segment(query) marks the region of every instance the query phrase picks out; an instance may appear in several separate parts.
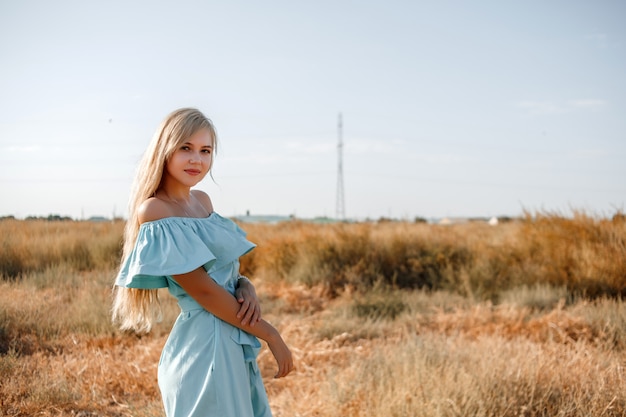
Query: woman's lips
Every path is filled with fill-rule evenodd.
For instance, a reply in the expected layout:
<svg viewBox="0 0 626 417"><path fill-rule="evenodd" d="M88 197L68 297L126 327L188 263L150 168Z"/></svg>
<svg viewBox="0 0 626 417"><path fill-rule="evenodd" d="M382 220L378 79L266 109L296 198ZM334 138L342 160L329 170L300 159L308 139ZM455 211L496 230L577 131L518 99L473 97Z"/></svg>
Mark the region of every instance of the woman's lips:
<svg viewBox="0 0 626 417"><path fill-rule="evenodd" d="M200 175L201 173L201 171L200 170L192 169L188 169L184 171L186 172L186 173L193 176Z"/></svg>

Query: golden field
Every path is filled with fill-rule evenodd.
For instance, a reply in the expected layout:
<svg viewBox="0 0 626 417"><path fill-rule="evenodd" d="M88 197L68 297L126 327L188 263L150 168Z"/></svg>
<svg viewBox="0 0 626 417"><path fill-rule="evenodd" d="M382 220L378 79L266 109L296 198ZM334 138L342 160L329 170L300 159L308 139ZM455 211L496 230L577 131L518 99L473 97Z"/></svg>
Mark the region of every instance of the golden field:
<svg viewBox="0 0 626 417"><path fill-rule="evenodd" d="M570 217L547 213L526 214L523 218L493 227L479 222L447 226L402 222L343 224L311 224L297 221L275 225L242 224L259 248L242 258L242 271L251 277L263 302L263 316L278 327L295 354L297 371L285 379L273 380L274 362L265 347L258 358L275 416L626 416L626 223L621 213L608 220L578 212ZM149 335L122 334L111 325L109 317L111 287L119 260L123 223L21 221L7 219L0 222L0 416L163 416L156 380L156 370L161 348L178 310L175 302L167 293L162 294L164 319Z"/></svg>

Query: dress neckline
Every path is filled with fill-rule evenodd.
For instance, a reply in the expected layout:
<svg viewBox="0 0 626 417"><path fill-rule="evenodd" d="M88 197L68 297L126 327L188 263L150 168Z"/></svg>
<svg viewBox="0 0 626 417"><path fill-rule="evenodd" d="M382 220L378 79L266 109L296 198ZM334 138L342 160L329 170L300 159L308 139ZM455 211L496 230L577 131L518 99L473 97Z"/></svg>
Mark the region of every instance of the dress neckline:
<svg viewBox="0 0 626 417"><path fill-rule="evenodd" d="M215 211L208 214L208 216L202 217L195 217L173 216L169 216L154 220L144 222L140 226L147 224L151 224L179 220L183 221L188 220L196 221L209 220L214 217L219 216Z"/></svg>

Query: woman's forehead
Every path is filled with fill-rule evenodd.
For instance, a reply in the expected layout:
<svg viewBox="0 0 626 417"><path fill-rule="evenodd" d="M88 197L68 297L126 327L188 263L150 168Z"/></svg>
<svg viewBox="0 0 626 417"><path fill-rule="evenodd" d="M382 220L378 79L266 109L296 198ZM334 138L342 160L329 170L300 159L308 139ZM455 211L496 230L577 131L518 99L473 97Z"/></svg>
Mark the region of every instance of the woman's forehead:
<svg viewBox="0 0 626 417"><path fill-rule="evenodd" d="M197 131L189 137L184 140L183 139L183 143L187 143L192 144L199 147L214 147L214 141L215 143L213 132L207 128L202 128Z"/></svg>

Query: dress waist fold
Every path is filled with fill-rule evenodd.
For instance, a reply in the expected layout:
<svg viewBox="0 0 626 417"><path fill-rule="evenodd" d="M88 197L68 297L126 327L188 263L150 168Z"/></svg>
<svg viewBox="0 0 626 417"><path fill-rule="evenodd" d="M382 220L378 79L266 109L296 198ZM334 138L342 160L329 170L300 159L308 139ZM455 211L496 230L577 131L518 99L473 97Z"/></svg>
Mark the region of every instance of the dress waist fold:
<svg viewBox="0 0 626 417"><path fill-rule="evenodd" d="M192 297L188 296L184 296L179 298L178 299L178 304L182 311L185 312L195 310L203 309L203 307L195 301Z"/></svg>

